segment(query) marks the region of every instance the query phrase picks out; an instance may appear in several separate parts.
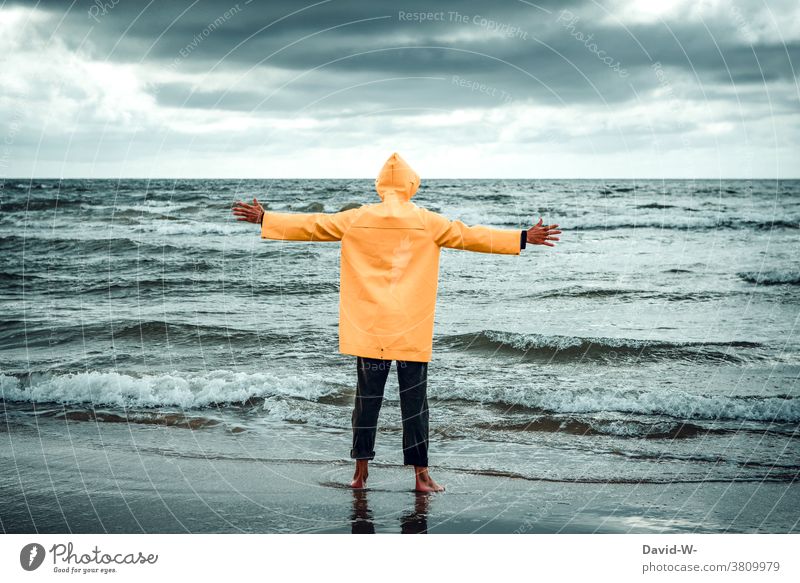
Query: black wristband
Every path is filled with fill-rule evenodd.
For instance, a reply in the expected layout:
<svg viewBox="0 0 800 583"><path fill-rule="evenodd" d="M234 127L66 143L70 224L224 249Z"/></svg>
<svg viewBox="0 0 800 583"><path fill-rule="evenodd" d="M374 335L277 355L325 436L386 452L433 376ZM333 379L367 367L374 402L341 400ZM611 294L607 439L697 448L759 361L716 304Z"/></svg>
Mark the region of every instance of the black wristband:
<svg viewBox="0 0 800 583"><path fill-rule="evenodd" d="M520 248L521 250L526 248L527 231L522 229L521 233L520 242Z"/></svg>

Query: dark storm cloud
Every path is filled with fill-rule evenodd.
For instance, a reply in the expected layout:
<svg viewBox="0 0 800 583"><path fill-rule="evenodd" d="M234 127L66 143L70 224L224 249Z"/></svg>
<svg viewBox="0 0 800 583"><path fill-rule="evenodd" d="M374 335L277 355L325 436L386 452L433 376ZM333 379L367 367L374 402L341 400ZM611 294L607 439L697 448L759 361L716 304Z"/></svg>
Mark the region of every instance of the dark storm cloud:
<svg viewBox="0 0 800 583"><path fill-rule="evenodd" d="M542 143L539 116L562 110L569 127L548 130L550 138L565 143L584 133L613 147L620 123L668 137L681 133L724 132L727 126L783 114L797 125L797 79L793 64L800 63L800 41L786 18L776 17L788 35L786 42L763 25L763 4L742 0L729 6L710 0L681 6L661 16L635 17L636 6L622 5L622 0L524 1L449 0L445 2L336 0L304 3L295 1L180 1L83 0L70 3L49 0L4 5L34 7L50 17L35 24L40 38L52 36L68 52L90 62L110 62L119 73L114 84L134 76L131 87L137 98L115 112L116 93L107 99L96 128L86 117L72 143L94 152L93 139L109 141L108 125L139 116L148 132L172 122L171 129L193 135L218 120L231 120L241 149L262 140L242 133L252 119L253 133L276 120L309 117L309 125L297 125L281 139L310 139L323 123L329 135L347 143L355 129L340 129L330 122L382 118L398 132L407 122L430 113L448 114L460 109L492 111L509 104L530 106L528 118L519 122L526 131L506 131L504 139L521 144ZM499 133L486 133L485 127L463 123L451 137L463 142L500 139ZM63 98L83 89L79 82L55 92ZM33 96L45 110L46 79ZM358 138L370 140L369 129L358 127ZM579 116L582 111L596 114L589 123ZM197 148L214 147L198 136ZM153 105L137 109L136 103L151 100ZM710 133L694 143L717 139ZM70 113L72 105L62 100L61 107ZM58 153L58 142L44 142ZM71 103L87 103L77 95ZM795 145L796 136L783 140Z"/></svg>
<svg viewBox="0 0 800 583"><path fill-rule="evenodd" d="M749 45L731 34L731 27L676 22L665 28L661 23L631 25L626 28L599 19L603 15L592 2L536 2L540 9L521 1L381 2L340 1L303 4L296 2L157 2L149 4L121 0L116 3L77 1L66 15L62 28L73 42L87 34L99 57L122 62L151 62L166 65L179 59L183 71L207 71L213 68L246 71L252 67L275 67L305 76L324 75L327 87L341 87L359 81L359 75L462 77L494 86L520 100L531 99L541 103L618 102L635 98L628 82L635 78L638 93L658 85L649 67L656 61L711 82L751 84L794 79L790 61L800 58L798 42ZM186 85L183 89L172 84L159 97L159 102L190 107L215 106L248 111L258 106L262 88L234 88L225 96ZM433 104L463 104L468 97L445 84L426 95ZM591 35L593 43L627 75L619 76L580 40ZM282 99L270 100L269 109L296 104L297 85ZM63 15L64 2L38 2L37 7ZM374 87L359 100L379 99L380 87ZM505 36L490 29L502 25L518 28ZM386 85L388 99L396 88ZM420 14L427 14L429 19L419 22ZM568 15L582 15L572 23Z"/></svg>

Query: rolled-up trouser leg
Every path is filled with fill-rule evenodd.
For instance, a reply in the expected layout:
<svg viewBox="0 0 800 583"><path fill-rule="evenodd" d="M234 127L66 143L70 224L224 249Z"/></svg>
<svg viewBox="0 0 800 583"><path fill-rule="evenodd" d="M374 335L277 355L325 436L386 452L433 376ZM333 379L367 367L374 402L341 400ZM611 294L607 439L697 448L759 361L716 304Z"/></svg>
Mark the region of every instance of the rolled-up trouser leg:
<svg viewBox="0 0 800 583"><path fill-rule="evenodd" d="M397 361L397 367L403 430L403 449L405 465L428 466L429 416L427 397L427 362Z"/></svg>
<svg viewBox="0 0 800 583"><path fill-rule="evenodd" d="M384 388L392 361L362 357L357 357L357 388L352 418L353 440L351 452L351 458L372 460L375 454L374 448L379 414L384 394Z"/></svg>

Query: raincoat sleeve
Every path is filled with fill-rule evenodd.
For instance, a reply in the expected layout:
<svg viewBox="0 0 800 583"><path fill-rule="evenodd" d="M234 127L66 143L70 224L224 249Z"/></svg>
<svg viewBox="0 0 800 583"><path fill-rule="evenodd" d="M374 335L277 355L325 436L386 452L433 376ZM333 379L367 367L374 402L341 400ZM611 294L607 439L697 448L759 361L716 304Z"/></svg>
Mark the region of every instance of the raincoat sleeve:
<svg viewBox="0 0 800 583"><path fill-rule="evenodd" d="M265 212L261 224L261 239L267 239L302 241L340 241L353 221L358 208L336 213L291 213Z"/></svg>
<svg viewBox="0 0 800 583"><path fill-rule="evenodd" d="M437 245L444 247L484 253L507 254L520 254L521 246L521 232L517 229L511 230L497 229L479 225L475 226L469 226L458 220L452 221L441 215L429 211L427 223Z"/></svg>

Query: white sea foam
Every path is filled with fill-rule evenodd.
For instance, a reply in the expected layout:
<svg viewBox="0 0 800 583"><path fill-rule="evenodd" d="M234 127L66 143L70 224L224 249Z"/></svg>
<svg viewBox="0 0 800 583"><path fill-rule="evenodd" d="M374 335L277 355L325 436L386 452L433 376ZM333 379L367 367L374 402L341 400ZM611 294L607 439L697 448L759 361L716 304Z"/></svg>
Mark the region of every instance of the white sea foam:
<svg viewBox="0 0 800 583"><path fill-rule="evenodd" d="M92 372L47 376L33 379L29 387L16 377L0 374L0 396L8 401L49 402L69 404L88 403L127 407L179 406L185 408L194 408L216 403L241 403L249 398L277 396L298 398L312 401L337 390L332 384L325 382L318 376L299 374L248 373L225 370L218 370L206 373L178 373L135 376L113 372Z"/></svg>
<svg viewBox="0 0 800 583"><path fill-rule="evenodd" d="M151 234L157 236L194 235L248 235L252 236L254 230L245 227L242 223L230 220L226 222L213 222L205 221L183 222L167 222L149 223L142 225L137 225L130 228L134 232Z"/></svg>
<svg viewBox="0 0 800 583"><path fill-rule="evenodd" d="M349 430L351 421L349 412L345 413L341 409L334 406L322 406L317 403L306 402L301 404L288 402L283 397L270 397L264 400L263 408L265 415L265 419L272 421L284 421Z"/></svg>
<svg viewBox="0 0 800 583"><path fill-rule="evenodd" d="M8 401L75 404L86 403L124 407L178 406L184 408L196 408L216 403L225 404L240 403L250 398L266 398L265 408L281 418L285 414L280 403L284 398L295 398L313 402L326 395L336 393L352 379L334 379L311 372L295 374L253 373L217 370L206 373L177 373L134 376L112 372L93 372L35 377L29 385L12 376L0 375L0 396ZM520 384L493 386L438 382L429 391L429 397L508 405L518 405L558 413L592 414L612 411L633 414L667 415L682 419L724 419L792 423L800 422L800 396L750 396L698 395L679 390L657 391L605 388L594 388L581 390L536 388ZM303 421L307 419L288 415L290 420Z"/></svg>
<svg viewBox="0 0 800 583"><path fill-rule="evenodd" d="M581 414L600 413L609 411L636 414L667 415L683 419L726 419L792 423L800 422L800 397L747 396L700 395L678 390L663 391L627 390L608 388L595 388L579 390L536 388L519 384L497 387L482 385L478 388L454 383L447 385L440 385L430 395L445 399L462 399L486 403L497 403L507 405L517 405L559 413L576 413Z"/></svg>

